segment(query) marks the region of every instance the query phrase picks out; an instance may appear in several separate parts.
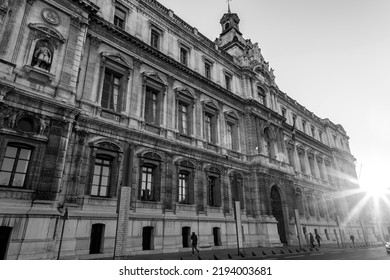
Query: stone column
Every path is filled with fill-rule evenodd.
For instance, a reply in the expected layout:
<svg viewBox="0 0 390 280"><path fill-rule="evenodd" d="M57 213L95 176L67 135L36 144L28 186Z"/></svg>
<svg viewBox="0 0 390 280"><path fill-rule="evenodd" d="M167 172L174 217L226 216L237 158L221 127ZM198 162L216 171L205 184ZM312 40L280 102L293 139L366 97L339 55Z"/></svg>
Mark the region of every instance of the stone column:
<svg viewBox="0 0 390 280"><path fill-rule="evenodd" d="M305 214L306 219L309 219L311 215L310 214L309 205L310 201L309 201L307 193L303 192L302 193L302 198L303 206Z"/></svg>
<svg viewBox="0 0 390 280"><path fill-rule="evenodd" d="M58 86L56 90L56 99L69 103L73 104L75 102L76 88L79 71L81 60L82 53L84 46L84 40L86 31L85 24L82 19L72 16L68 35L63 67L61 72L60 81Z"/></svg>
<svg viewBox="0 0 390 280"><path fill-rule="evenodd" d="M305 149L304 154L304 159L306 170L306 175L308 175L312 174L311 168L308 158L307 152Z"/></svg>
<svg viewBox="0 0 390 280"><path fill-rule="evenodd" d="M85 78L84 87L82 91L81 103L87 103L92 104L97 102L97 93L93 89L94 81L97 86L98 82L99 72L96 72L96 69L99 69L98 64L99 57L98 53L98 49L101 42L101 40L96 37L89 35L88 54ZM98 86L94 87L98 89Z"/></svg>
<svg viewBox="0 0 390 280"><path fill-rule="evenodd" d="M16 64L19 52L22 46L22 43L23 39L26 35L26 28L28 27L27 22L33 3L34 5L34 0L27 0L26 3L25 9L22 20L21 25L13 53L11 61L11 63ZM6 32L6 34L3 34L3 37L0 44L0 54L5 54L8 48L8 44L11 42L12 30L15 26L15 24L14 19L15 21L18 19L11 17L11 21L7 27L9 26L11 30L8 30L11 32ZM15 13L17 9L16 7L10 7L14 9L12 9L12 13ZM25 1L23 1L11 1L21 5L19 4Z"/></svg>
<svg viewBox="0 0 390 280"><path fill-rule="evenodd" d="M117 212L118 217L117 218L117 223L115 239L114 254L113 259L120 259L126 256L128 252L127 243L128 230L129 226L128 227L129 221L129 213L131 197L131 186L122 186L120 189L120 193L118 197Z"/></svg>

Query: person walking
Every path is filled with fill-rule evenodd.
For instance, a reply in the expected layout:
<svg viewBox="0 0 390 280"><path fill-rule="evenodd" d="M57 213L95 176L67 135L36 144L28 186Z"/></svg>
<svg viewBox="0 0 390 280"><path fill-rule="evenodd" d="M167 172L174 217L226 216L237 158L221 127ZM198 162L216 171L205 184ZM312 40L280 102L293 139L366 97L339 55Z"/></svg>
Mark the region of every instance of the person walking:
<svg viewBox="0 0 390 280"><path fill-rule="evenodd" d="M315 246L314 241L314 237L312 233L309 233L310 248L314 248Z"/></svg>
<svg viewBox="0 0 390 280"><path fill-rule="evenodd" d="M319 247L321 247L321 245L320 241L322 240L318 233L315 234L315 240L316 238Z"/></svg>
<svg viewBox="0 0 390 280"><path fill-rule="evenodd" d="M353 234L352 235L351 233L350 238L353 244L353 247L355 245L354 238L355 238Z"/></svg>
<svg viewBox="0 0 390 280"><path fill-rule="evenodd" d="M197 247L198 238L196 234L194 233L196 232L192 232L191 238L192 242L192 255L194 255L194 253L195 249L198 253L199 255L199 251Z"/></svg>

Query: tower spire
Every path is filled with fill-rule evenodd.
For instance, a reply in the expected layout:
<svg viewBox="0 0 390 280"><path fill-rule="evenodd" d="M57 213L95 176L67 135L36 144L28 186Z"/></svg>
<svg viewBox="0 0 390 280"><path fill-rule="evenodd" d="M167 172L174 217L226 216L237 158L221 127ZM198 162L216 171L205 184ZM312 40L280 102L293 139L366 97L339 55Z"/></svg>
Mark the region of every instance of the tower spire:
<svg viewBox="0 0 390 280"><path fill-rule="evenodd" d="M227 0L228 6L228 13L231 13L230 4L230 2L233 0Z"/></svg>

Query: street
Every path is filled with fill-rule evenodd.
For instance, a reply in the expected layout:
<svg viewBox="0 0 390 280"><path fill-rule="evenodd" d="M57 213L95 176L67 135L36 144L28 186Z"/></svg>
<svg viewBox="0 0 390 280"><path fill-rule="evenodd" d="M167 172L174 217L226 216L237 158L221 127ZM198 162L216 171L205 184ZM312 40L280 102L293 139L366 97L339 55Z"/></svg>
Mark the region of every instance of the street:
<svg viewBox="0 0 390 280"><path fill-rule="evenodd" d="M329 249L321 251L314 251L310 254L304 253L306 254L285 255L271 256L266 258L262 257L262 259L277 260L390 260L390 255L386 253L384 246L382 247L367 248L341 249Z"/></svg>

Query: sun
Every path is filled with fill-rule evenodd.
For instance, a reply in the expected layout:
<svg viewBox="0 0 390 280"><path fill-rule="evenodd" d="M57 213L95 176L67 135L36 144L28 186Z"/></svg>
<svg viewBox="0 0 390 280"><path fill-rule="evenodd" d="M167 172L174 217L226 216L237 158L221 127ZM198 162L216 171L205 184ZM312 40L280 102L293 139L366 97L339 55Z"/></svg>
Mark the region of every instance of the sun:
<svg viewBox="0 0 390 280"><path fill-rule="evenodd" d="M379 178L375 179L376 177L374 176L372 177L371 177L367 180L359 180L359 183L361 187L361 190L365 192L368 195L372 197L383 198L390 195L390 186L386 184L381 180Z"/></svg>

